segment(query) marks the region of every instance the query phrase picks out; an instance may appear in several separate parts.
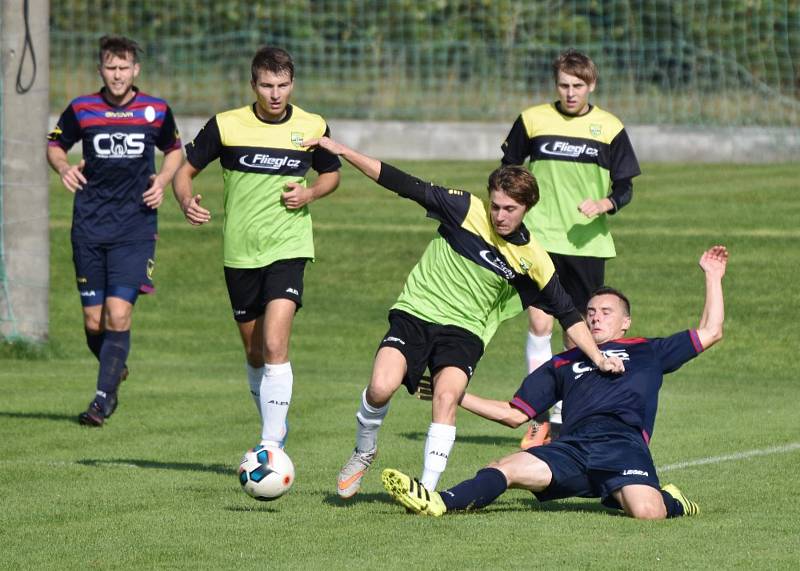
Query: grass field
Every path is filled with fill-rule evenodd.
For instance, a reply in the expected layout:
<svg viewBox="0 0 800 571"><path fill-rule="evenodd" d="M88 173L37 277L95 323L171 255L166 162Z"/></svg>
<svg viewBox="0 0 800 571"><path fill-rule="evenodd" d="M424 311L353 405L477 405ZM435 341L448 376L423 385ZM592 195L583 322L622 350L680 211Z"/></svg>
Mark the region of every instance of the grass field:
<svg viewBox="0 0 800 571"><path fill-rule="evenodd" d="M211 167L195 183L216 218L201 229L186 225L171 197L162 208L156 279L157 295L139 299L134 317L131 377L122 388L120 409L102 430L80 428L74 419L93 396L96 365L84 343L78 297L74 291L69 239L71 197L53 179L51 207L51 342L34 356L8 347L0 350L0 484L0 568L125 568L374 569L775 568L796 569L800 563L800 494L796 483L800 460L799 387L793 365L797 344L800 213L797 166L648 165L636 184L634 201L612 222L619 257L608 265L608 282L626 291L633 301L633 335L657 336L695 325L702 307L703 279L696 263L704 247L724 242L732 253L725 285L727 318L724 342L666 379L652 449L664 482L674 482L702 506L699 518L639 523L602 508L595 499L538 504L530 494L512 489L486 510L434 519L407 515L384 494L378 475L384 466L419 471L430 406L398 392L380 436L381 456L358 498L346 504L337 499L334 479L352 449L358 397L370 373L373 353L386 327L386 312L436 227L417 206L385 191L345 167L341 189L313 207L318 261L306 270L305 308L297 316L292 348L295 383L287 450L295 462L298 480L290 494L275 503L257 503L241 492L234 472L242 452L257 441L259 424L247 387L242 354L221 274L221 174ZM457 442L440 486L451 486L516 447L522 430L513 431L460 412ZM477 393L496 398L510 398L522 378L525 320L520 317L503 326L488 349L470 387ZM482 193L491 163L399 163L421 177Z"/></svg>

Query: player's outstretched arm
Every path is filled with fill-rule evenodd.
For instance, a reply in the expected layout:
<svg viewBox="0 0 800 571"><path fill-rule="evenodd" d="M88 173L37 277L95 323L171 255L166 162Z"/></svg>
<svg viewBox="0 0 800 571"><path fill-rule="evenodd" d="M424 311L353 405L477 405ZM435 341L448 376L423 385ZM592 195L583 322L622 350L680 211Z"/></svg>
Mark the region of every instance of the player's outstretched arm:
<svg viewBox="0 0 800 571"><path fill-rule="evenodd" d="M47 147L47 158L48 162L55 172L59 174L63 185L72 193L82 189L87 180L82 172L85 164L85 160L81 160L78 165L72 165L68 162L67 153L63 148L57 145L51 145Z"/></svg>
<svg viewBox="0 0 800 571"><path fill-rule="evenodd" d="M460 403L461 407L479 416L510 427L515 428L521 425L529 420L528 416L508 402L483 398L469 393L465 393Z"/></svg>
<svg viewBox="0 0 800 571"><path fill-rule="evenodd" d="M705 274L706 296L702 315L697 330L698 337L705 350L723 338L724 306L722 280L725 274L729 254L727 248L721 245L716 245L704 252L700 259L699 264Z"/></svg>
<svg viewBox="0 0 800 571"><path fill-rule="evenodd" d="M200 225L209 221L211 217L211 212L200 206L202 195L192 195L192 180L200 171L193 166L185 159L183 163L176 173L173 179L173 192L176 199L188 222L193 225Z"/></svg>
<svg viewBox="0 0 800 571"><path fill-rule="evenodd" d="M618 373L623 373L625 370L623 361L617 357L608 357L604 356L597 346L585 322L581 321L575 323L566 330L567 334L581 351L603 372Z"/></svg>
<svg viewBox="0 0 800 571"><path fill-rule="evenodd" d="M174 149L165 155L161 170L155 175L151 175L150 180L150 185L143 195L143 199L146 205L152 209L158 208L163 201L164 193L164 189L171 183L176 172L181 165L183 156L180 149Z"/></svg>
<svg viewBox="0 0 800 571"><path fill-rule="evenodd" d="M340 143L328 137L320 137L322 138L307 140L302 143L306 146L314 148L317 147L322 148L333 154L341 157L374 181L377 181L381 171L381 161L363 154Z"/></svg>

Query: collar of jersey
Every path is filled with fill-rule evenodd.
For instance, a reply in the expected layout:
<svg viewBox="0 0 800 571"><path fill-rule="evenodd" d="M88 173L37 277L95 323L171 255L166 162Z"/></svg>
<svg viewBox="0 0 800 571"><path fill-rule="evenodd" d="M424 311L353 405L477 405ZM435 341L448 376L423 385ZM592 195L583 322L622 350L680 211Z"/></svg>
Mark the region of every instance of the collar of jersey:
<svg viewBox="0 0 800 571"><path fill-rule="evenodd" d="M111 102L107 99L105 95L106 91L106 87L104 86L100 89L99 94L104 103L110 107L118 109L124 108L130 106L136 99L140 90L136 85L132 86L133 96L129 101L122 105L116 105Z"/></svg>
<svg viewBox="0 0 800 571"><path fill-rule="evenodd" d="M589 110L585 113L581 115L574 115L563 112L560 107L560 101L554 101L553 106L558 113L562 116L569 119L578 118L582 118L588 116L593 110L596 107L590 103L589 106Z"/></svg>
<svg viewBox="0 0 800 571"><path fill-rule="evenodd" d="M263 119L259 117L256 111L256 103L254 102L251 107L253 114L257 120L265 124L273 125L277 125L282 124L287 122L291 119L293 110L293 106L291 104L287 104L285 116L281 120L277 121L271 121Z"/></svg>

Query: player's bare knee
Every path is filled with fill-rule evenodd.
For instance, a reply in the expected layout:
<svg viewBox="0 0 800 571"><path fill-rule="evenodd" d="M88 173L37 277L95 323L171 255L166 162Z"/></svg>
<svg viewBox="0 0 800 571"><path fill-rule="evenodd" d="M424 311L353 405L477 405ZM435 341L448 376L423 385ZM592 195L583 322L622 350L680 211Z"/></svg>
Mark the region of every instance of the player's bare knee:
<svg viewBox="0 0 800 571"><path fill-rule="evenodd" d="M392 379L390 375L382 374L374 374L367 389L366 399L371 406L380 407L384 406L391 398L399 385Z"/></svg>
<svg viewBox="0 0 800 571"><path fill-rule="evenodd" d="M653 501L637 501L627 505L625 510L628 515L636 519L647 520L660 520L666 518L666 509L662 500L661 502Z"/></svg>

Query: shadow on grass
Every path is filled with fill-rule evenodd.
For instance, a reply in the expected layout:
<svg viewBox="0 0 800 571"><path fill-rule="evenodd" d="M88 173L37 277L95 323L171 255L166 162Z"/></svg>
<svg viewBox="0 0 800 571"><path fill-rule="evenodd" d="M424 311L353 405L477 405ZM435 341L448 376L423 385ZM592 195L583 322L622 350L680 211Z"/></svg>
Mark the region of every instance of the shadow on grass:
<svg viewBox="0 0 800 571"><path fill-rule="evenodd" d="M234 474L235 470L232 466L220 464L213 464L170 462L162 462L138 459L85 459L76 461L77 464L93 467L106 467L110 465L151 469L155 469L181 471L192 471L205 472L228 475Z"/></svg>
<svg viewBox="0 0 800 571"><path fill-rule="evenodd" d="M77 418L77 414L44 413L42 412L24 412L4 411L0 411L0 417L21 419L42 420L67 421L71 423L78 424Z"/></svg>
<svg viewBox="0 0 800 571"><path fill-rule="evenodd" d="M519 436L509 436L501 437L486 435L465 435L459 434L457 437L457 442L462 443L468 443L486 445L486 444L495 445L508 446L512 449L518 447L522 434L521 432ZM424 441L427 437L427 432L418 431L400 433L399 436L414 441Z"/></svg>
<svg viewBox="0 0 800 571"><path fill-rule="evenodd" d="M350 499L344 499L333 493L325 493L323 500L324 503L333 507L346 508L364 503L369 504L393 504L395 503L388 494L382 493L361 493Z"/></svg>

